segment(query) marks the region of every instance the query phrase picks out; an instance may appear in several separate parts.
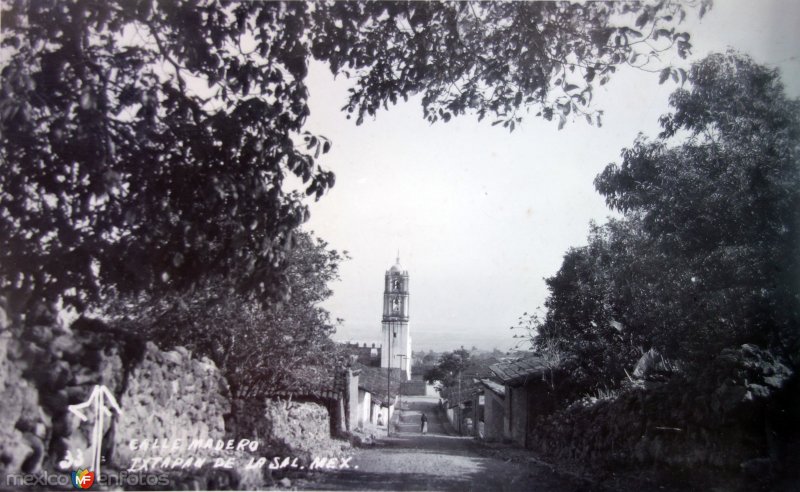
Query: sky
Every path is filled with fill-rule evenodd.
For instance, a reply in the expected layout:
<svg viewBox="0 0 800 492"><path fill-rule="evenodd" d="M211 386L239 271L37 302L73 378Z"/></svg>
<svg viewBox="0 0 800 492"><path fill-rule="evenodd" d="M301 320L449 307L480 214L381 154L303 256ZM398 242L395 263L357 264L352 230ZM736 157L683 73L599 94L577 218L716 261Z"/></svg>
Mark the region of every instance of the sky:
<svg viewBox="0 0 800 492"><path fill-rule="evenodd" d="M658 85L657 75L626 68L595 93L595 107L605 111L602 129L577 120L558 130L556 124L530 116L513 133L470 115L431 125L424 120L418 97L395 106L358 126L341 111L349 85L346 78L335 79L323 65L311 64L309 79L311 115L306 129L332 139L332 151L321 158L322 166L335 172L337 185L318 202L310 201L311 219L305 226L330 243L331 248L347 251L352 258L341 265L341 280L331 285L335 293L324 305L333 316L344 319L334 339L366 342L380 340L384 272L394 263L399 249L400 262L410 275L410 327L414 350L452 350L461 346L507 350L516 344L510 328L523 313L535 311L547 299L546 278L555 274L568 248L585 244L590 221L604 222L611 213L593 186L593 179L609 163L619 161L620 150L631 145L639 132L652 137L658 133L658 116L668 111L667 99L677 84ZM800 1L718 1L702 20L688 18L684 28L692 34L693 60L732 47L753 57L756 62L780 68L789 96L800 97L800 29Z"/></svg>

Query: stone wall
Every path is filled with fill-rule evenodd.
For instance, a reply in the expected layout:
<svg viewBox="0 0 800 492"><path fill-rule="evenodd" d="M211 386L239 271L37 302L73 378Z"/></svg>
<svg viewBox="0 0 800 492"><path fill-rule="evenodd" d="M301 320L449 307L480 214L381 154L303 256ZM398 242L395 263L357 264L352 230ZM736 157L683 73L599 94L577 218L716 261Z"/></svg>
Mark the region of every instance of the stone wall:
<svg viewBox="0 0 800 492"><path fill-rule="evenodd" d="M778 434L777 427L792 425L785 420L797 414L797 398L788 397L797 389L790 370L765 351L746 345L739 349L723 351L703 377L691 380L676 377L665 382L641 382L608 399L583 398L562 411L536 418L528 435L528 446L553 459L598 467L657 465L680 468L707 467L739 471L762 467L775 468L780 460L780 450L771 437Z"/></svg>
<svg viewBox="0 0 800 492"><path fill-rule="evenodd" d="M270 399L257 404L232 401L225 378L209 359L195 356L181 346L168 351L98 320L80 319L67 328L50 315L24 330L13 328L0 305L0 475L31 473L67 473L77 468L75 461L65 465L67 457L83 457L82 465L91 467L92 440L95 418L90 406L83 411L89 419L83 422L67 408L86 401L97 387L107 387L112 416L104 417L101 473L106 474L137 467L137 460L169 457L174 465L150 464L144 472L165 474L169 479L168 489L264 488L273 478L268 466L245 467L261 458L290 457L308 461L316 457L341 457L349 448L349 442L331 439L330 402L296 402ZM203 467L174 467L175 458L203 458ZM245 440L257 443L257 448L229 450L229 443L238 444ZM234 467L212 468L212 462L233 457ZM112 410L109 397L119 405L121 413ZM203 443L202 447L190 448L191 443ZM147 441L150 449L142 449Z"/></svg>
<svg viewBox="0 0 800 492"><path fill-rule="evenodd" d="M222 441L229 437L225 425L225 418L231 411L227 383L211 360L195 358L184 348L164 352L155 345L114 329L99 321L83 320L69 328L62 325L53 317L43 317L42 322L24 331L13 329L0 308L0 447L0 475L23 473L68 473L81 457L83 466L91 466L92 436L95 418L91 406L83 410L88 419L84 422L68 410L68 406L85 402L96 386L105 386L123 412L106 417L102 430L102 471L127 470L136 456L192 454L212 458L221 454L215 450L173 451L153 450L149 453L134 452L130 445L133 440L141 441L207 439ZM260 486L260 470L257 477L245 477L237 470L223 473L206 468L192 471L191 475L170 470L172 485L214 489L219 484L242 484L245 479L252 486ZM74 461L66 465L68 455Z"/></svg>
<svg viewBox="0 0 800 492"><path fill-rule="evenodd" d="M128 382L120 398L123 413L116 420L113 443L115 460L122 464L130 463L133 453L128 445L133 439L164 440L187 442L197 439L204 441L211 439L215 441L226 439L225 416L231 412L227 383L212 361L206 358L196 359L182 346L166 353L148 341L142 361L128 374Z"/></svg>
<svg viewBox="0 0 800 492"><path fill-rule="evenodd" d="M4 333L5 336L0 336L0 471L18 471L33 472L38 470L44 451L47 434L47 423L49 419L42 414L38 399L38 392L32 384L23 378L21 368L14 360L13 356L17 343ZM0 323L6 322L3 318Z"/></svg>
<svg viewBox="0 0 800 492"><path fill-rule="evenodd" d="M297 457L304 464L310 463L315 456L337 457L351 448L348 442L330 439L330 415L328 409L319 402L300 402L282 398L268 399L258 403L237 401L238 408L234 434L235 438L258 438L263 445L259 450L259 454L270 459L277 457Z"/></svg>

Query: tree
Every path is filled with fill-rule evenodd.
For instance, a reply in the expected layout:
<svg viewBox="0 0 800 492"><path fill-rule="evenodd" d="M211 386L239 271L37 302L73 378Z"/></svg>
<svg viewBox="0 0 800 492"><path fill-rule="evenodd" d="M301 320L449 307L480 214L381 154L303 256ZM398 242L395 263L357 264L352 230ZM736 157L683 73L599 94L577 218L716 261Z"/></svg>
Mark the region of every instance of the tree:
<svg viewBox="0 0 800 492"><path fill-rule="evenodd" d="M555 373L564 369L565 365L574 361L569 359L568 352L564 350L564 344L563 337L556 336L548 331L544 324L544 320L535 312L530 314L526 312L518 318L518 324L510 329L523 330L523 334L515 334L513 338L522 338L515 348L520 349L525 342L529 343L531 348L540 361L548 370L549 384L551 389L555 389ZM572 379L576 379L574 370L571 375Z"/></svg>
<svg viewBox="0 0 800 492"><path fill-rule="evenodd" d="M545 303L546 313L541 319L535 314L520 318L520 326L526 329L534 351L547 360L558 361L569 375L570 385L578 394L615 386L625 374L625 369L632 366L641 353L640 348L647 343L624 317L620 306L638 306L641 311L649 313L650 305L641 303L651 292L646 288L651 278L659 276L659 268L644 261L641 239L633 222L612 220L602 228L593 224L587 247L572 248L566 253L561 267L556 274L546 280L550 294Z"/></svg>
<svg viewBox="0 0 800 492"><path fill-rule="evenodd" d="M744 55L731 52L710 56L694 64L688 75L689 88L675 90L669 101L675 111L660 118L664 130L655 141L640 137L622 152L622 164L611 164L594 180L598 190L624 218L593 228L586 247L569 250L558 273L546 281L551 294L546 303L547 311L534 342L557 341L576 362L574 377L587 389L616 382L642 351L654 348L666 357L681 360L687 370L701 369L724 349L751 342L797 362L800 345L800 204L800 102L786 98L777 71L758 65Z"/></svg>
<svg viewBox="0 0 800 492"><path fill-rule="evenodd" d="M317 159L332 143L303 129L308 114L307 61L313 56L328 63L334 72L355 77L356 84L345 109L358 114L358 120L399 99L421 92L426 116L432 122L475 110L480 118L491 115L512 131L524 106L538 108L540 116L561 121L590 109L592 87L606 82L622 64L648 68L659 51L673 50L683 57L689 48L689 35L675 29L685 16L685 6L664 1L652 3L403 3L329 2L316 4L264 2L231 3L227 0L109 1L12 0L2 10L3 47L10 53L3 68L0 113L0 288L9 298L13 313L32 311L37 303L62 301L80 311L98 300L102 287L153 294L188 289L198 282L237 271L231 291L260 300L286 297L288 281L283 271L293 232L309 215L301 196L285 183L291 174L303 180L301 192L319 198L335 181L332 173L321 168ZM660 80L682 77L683 72L663 67ZM599 124L599 113L586 116Z"/></svg>
<svg viewBox="0 0 800 492"><path fill-rule="evenodd" d="M481 118L488 116L512 131L527 108L535 108L539 117L559 119L559 127L576 114L600 125L600 113L590 109L594 86L606 83L622 64L659 72L661 83L671 76L676 81L685 79L685 71L658 65L658 53L674 49L683 58L690 50L689 34L675 29L686 16L686 8L698 7L702 16L711 2L661 2L643 3L619 2L588 2L579 4L562 2L349 2L330 3L312 13L315 25L312 54L329 62L332 71L356 79L345 110L357 114L357 121L416 93L421 93L424 116L428 121L449 120L472 109Z"/></svg>
<svg viewBox="0 0 800 492"><path fill-rule="evenodd" d="M651 255L663 255L671 264L656 285L672 303L668 326L650 325L648 334L656 347L668 354L702 361L707 353L733 344L754 343L796 358L800 315L800 161L797 154L800 141L800 103L785 96L777 71L756 64L748 57L733 52L713 55L693 65L688 77L692 88L676 90L669 100L674 111L660 119L664 130L655 142L641 138L623 152L621 165L610 165L595 181L610 206L641 222L642 232L649 238ZM688 141L668 146L678 132L688 133Z"/></svg>
<svg viewBox="0 0 800 492"><path fill-rule="evenodd" d="M297 246L288 254L286 272L291 295L287 301L266 306L240 295L230 295L228 288L231 281L223 278L208 283L190 293L184 292L159 297L123 296L106 304L113 308L108 313L114 323L158 341L165 347L180 345L211 358L227 377L234 398L250 398L273 394L277 391L302 388L313 389L331 375L336 362L331 334L335 331L335 322L320 304L332 294L328 284L338 278L338 265L346 256L328 248L327 243L307 233L296 234Z"/></svg>
<svg viewBox="0 0 800 492"><path fill-rule="evenodd" d="M461 379L462 375L472 369L474 365L469 351L462 348L455 351L443 353L436 364L425 372L424 378L430 385L439 382L445 388L456 387Z"/></svg>
<svg viewBox="0 0 800 492"><path fill-rule="evenodd" d="M304 83L306 46L302 39L308 7L301 3L158 2L32 1L21 0L8 3L3 13L4 46L15 51L3 70L3 95L0 104L3 167L0 176L1 285L24 299L62 300L80 310L97 298L102 285L130 292L146 290L153 293L185 288L206 275L224 275L237 268L236 291L264 299L269 294L285 294L286 278L279 267L292 245L292 233L309 215L299 194L287 191L283 181L292 174L304 180L305 192L319 197L333 182L333 175L317 166L315 158L330 147L329 141L303 132L308 94Z"/></svg>

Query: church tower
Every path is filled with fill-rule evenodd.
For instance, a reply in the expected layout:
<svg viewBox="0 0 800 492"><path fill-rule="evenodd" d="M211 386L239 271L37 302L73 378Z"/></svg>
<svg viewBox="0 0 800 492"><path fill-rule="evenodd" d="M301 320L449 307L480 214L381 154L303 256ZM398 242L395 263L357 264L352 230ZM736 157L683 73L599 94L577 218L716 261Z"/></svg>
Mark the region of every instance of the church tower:
<svg viewBox="0 0 800 492"><path fill-rule="evenodd" d="M402 368L409 380L411 375L411 338L409 328L409 276L407 271L403 270L400 264L398 255L396 263L385 273L385 284L383 305L382 334L381 367Z"/></svg>

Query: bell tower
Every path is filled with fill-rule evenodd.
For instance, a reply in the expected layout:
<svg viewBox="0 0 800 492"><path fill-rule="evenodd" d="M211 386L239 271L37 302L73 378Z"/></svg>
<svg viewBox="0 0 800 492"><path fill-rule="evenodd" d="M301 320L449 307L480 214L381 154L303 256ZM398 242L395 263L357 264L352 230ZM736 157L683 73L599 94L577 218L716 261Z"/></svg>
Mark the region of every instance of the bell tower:
<svg viewBox="0 0 800 492"><path fill-rule="evenodd" d="M409 328L409 274L400 266L399 253L396 262L385 274L385 284L383 304L381 367L401 368L406 374L408 380L411 375L411 338Z"/></svg>

